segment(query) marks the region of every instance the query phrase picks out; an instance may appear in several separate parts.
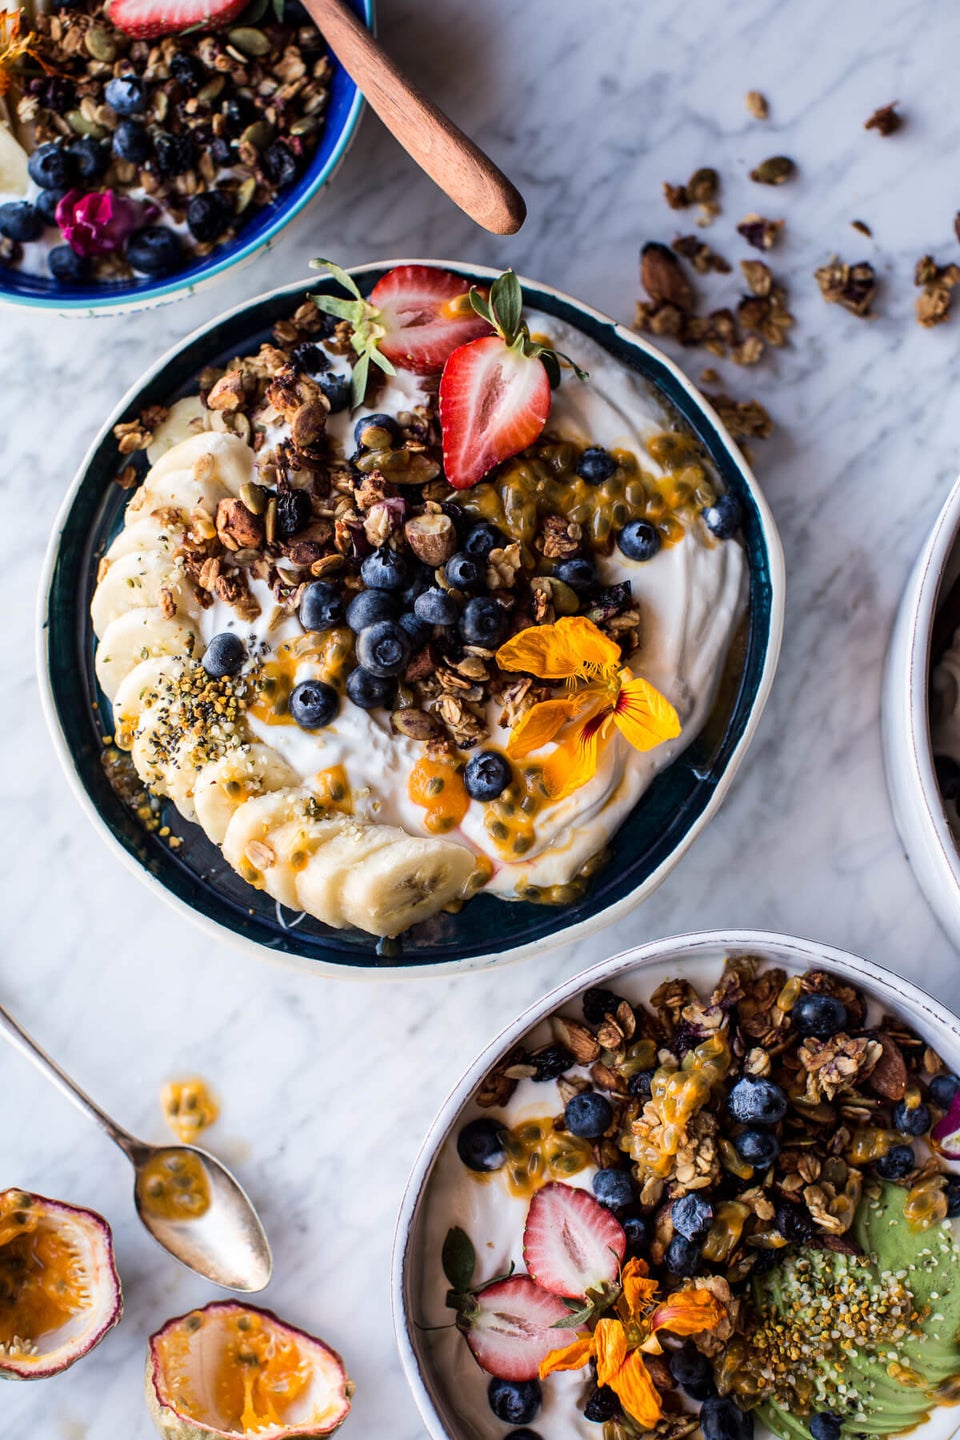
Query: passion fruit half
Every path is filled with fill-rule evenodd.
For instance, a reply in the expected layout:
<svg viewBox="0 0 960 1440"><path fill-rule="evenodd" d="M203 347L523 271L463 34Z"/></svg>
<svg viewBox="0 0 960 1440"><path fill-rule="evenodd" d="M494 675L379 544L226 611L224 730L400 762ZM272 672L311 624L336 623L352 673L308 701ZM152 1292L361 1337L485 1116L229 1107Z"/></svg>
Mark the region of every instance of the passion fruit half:
<svg viewBox="0 0 960 1440"><path fill-rule="evenodd" d="M211 1437L254 1437L258 1440L309 1440L332 1433L347 1417L354 1388L337 1353L320 1340L284 1322L267 1310L237 1302L215 1302L169 1321L149 1340L146 1379L147 1402L156 1424L167 1440L207 1440Z"/></svg>
<svg viewBox="0 0 960 1440"><path fill-rule="evenodd" d="M114 1262L111 1230L98 1213L17 1189L0 1191L0 1377L14 1379L42 1379L61 1372L90 1351L122 1317L121 1285Z"/></svg>

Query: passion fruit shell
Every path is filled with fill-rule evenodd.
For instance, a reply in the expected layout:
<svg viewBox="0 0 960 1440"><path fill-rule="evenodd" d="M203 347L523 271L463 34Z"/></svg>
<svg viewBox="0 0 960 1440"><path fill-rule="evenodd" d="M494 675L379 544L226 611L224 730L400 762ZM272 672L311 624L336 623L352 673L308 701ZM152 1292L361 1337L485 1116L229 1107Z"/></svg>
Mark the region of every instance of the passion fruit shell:
<svg viewBox="0 0 960 1440"><path fill-rule="evenodd" d="M270 1311L235 1301L217 1301L169 1321L149 1339L146 1375L146 1396L151 1415L166 1440L204 1440L254 1436L259 1440L312 1440L335 1431L350 1412L353 1387L340 1356L323 1341L283 1321Z"/></svg>
<svg viewBox="0 0 960 1440"><path fill-rule="evenodd" d="M108 1223L98 1213L17 1189L0 1191L0 1378L29 1380L46 1378L62 1372L95 1347L122 1316L121 1285L114 1262L112 1236Z"/></svg>

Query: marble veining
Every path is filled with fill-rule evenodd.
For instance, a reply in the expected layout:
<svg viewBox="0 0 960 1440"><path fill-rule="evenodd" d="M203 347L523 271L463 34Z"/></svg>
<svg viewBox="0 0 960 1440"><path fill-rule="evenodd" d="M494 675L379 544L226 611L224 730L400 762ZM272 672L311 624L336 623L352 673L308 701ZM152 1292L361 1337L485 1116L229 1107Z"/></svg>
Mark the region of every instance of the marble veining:
<svg viewBox="0 0 960 1440"><path fill-rule="evenodd" d="M787 6L769 1L637 0L484 0L381 0L381 33L391 49L520 184L531 208L525 231L511 240L482 235L430 186L369 115L336 181L267 255L212 289L153 313L83 322L5 309L1 314L4 501L5 825L0 996L120 1120L156 1139L164 1134L157 1093L167 1077L199 1071L217 1088L223 1111L209 1144L236 1168L261 1208L278 1263L264 1302L342 1349L359 1389L347 1433L416 1440L423 1432L394 1353L387 1282L393 1222L408 1169L431 1117L465 1064L523 1006L585 964L654 936L715 925L781 928L850 948L904 973L956 1004L955 955L918 891L892 825L883 777L878 716L881 668L890 625L909 567L959 467L960 319L927 333L913 322L913 264L923 252L959 259L952 226L960 201L948 159L960 146L952 57L960 40L960 13L950 7L867 0ZM681 181L703 163L721 169L724 213L705 237L733 262L748 253L732 229L750 209L787 219L786 238L770 259L789 287L797 324L791 345L751 372L718 362L726 390L766 402L779 428L756 448L756 466L783 532L790 584L781 671L755 743L719 818L643 909L592 941L498 972L407 984L322 982L215 944L152 897L102 848L70 794L39 716L33 646L34 596L44 545L67 481L110 407L158 353L222 309L304 273L310 256L327 253L347 263L397 255L430 255L509 265L569 291L629 324L633 312L639 243L693 228L661 201L661 181ZM153 1432L140 1395L145 1336L165 1319L215 1295L159 1252L135 1222L124 1160L13 1052L0 1051L0 1185L18 1184L103 1210L114 1226L127 1315L94 1356L46 1384L3 1387L2 1433L40 1440L147 1439ZM832 253L873 260L883 278L877 318L864 323L821 301L811 274ZM797 181L776 191L751 185L748 169L776 152L797 160ZM898 98L908 123L889 140L861 128L872 109ZM742 99L754 87L770 98L769 122L752 121ZM733 275L703 282L708 296L737 297ZM872 242L849 227L856 217L873 227ZM694 377L710 358L685 354Z"/></svg>

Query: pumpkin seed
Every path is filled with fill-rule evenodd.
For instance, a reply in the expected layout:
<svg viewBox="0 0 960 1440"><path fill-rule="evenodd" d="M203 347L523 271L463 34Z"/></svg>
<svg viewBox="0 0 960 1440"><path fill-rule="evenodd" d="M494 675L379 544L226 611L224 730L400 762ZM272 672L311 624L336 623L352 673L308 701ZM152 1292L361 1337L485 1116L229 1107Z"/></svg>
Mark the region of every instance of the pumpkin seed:
<svg viewBox="0 0 960 1440"><path fill-rule="evenodd" d="M217 98L222 91L226 82L225 76L221 74L217 74L210 79L197 93L198 100L202 102L209 102Z"/></svg>
<svg viewBox="0 0 960 1440"><path fill-rule="evenodd" d="M260 57L268 53L271 48L270 41L263 32L252 27L243 26L232 29L228 33L228 41L245 55L251 57Z"/></svg>
<svg viewBox="0 0 960 1440"><path fill-rule="evenodd" d="M103 126L83 115L80 110L71 110L65 117L71 131L76 135L98 139L104 138L108 132Z"/></svg>
<svg viewBox="0 0 960 1440"><path fill-rule="evenodd" d="M117 49L115 41L107 30L94 26L87 31L84 42L89 54L96 60L106 63L111 63L116 59Z"/></svg>
<svg viewBox="0 0 960 1440"><path fill-rule="evenodd" d="M274 134L273 129L266 120L259 120L246 127L241 136L241 144L251 146L258 151L262 152L266 150L272 142Z"/></svg>
<svg viewBox="0 0 960 1440"><path fill-rule="evenodd" d="M254 197L256 189L256 179L252 176L242 181L237 192L235 202L237 215L241 214L249 205Z"/></svg>
<svg viewBox="0 0 960 1440"><path fill-rule="evenodd" d="M255 515L261 515L265 512L268 496L266 490L262 487L251 482L246 482L240 489L240 498L247 509Z"/></svg>

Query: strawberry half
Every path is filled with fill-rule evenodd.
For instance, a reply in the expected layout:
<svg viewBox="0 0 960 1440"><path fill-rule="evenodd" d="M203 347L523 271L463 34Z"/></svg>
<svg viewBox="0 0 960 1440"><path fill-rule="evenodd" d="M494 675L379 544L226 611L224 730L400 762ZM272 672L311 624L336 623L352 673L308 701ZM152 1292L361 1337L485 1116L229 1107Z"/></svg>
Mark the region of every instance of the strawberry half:
<svg viewBox="0 0 960 1440"><path fill-rule="evenodd" d="M552 1351L569 1344L577 1337L574 1329L552 1328L571 1313L559 1297L540 1288L528 1275L518 1275L497 1281L470 1296L471 1309L458 1315L457 1323L478 1363L489 1374L506 1380L521 1381L537 1378L540 1364Z"/></svg>
<svg viewBox="0 0 960 1440"><path fill-rule="evenodd" d="M370 292L369 301L379 312L379 323L384 332L379 341L380 351L398 367L421 374L439 373L452 352L458 347L489 332L490 326L472 307L469 300L470 287L459 277L447 271L426 266L411 265L396 267L385 275Z"/></svg>
<svg viewBox="0 0 960 1440"><path fill-rule="evenodd" d="M474 288L469 295L474 310L495 329L496 334L472 341L453 351L445 365L438 391L445 476L452 486L463 489L473 487L496 465L523 450L540 436L550 413L553 389L561 382L560 360L564 358L582 380L587 375L564 356L534 341L522 319L522 291L514 271L507 271L494 282L487 300Z"/></svg>
<svg viewBox="0 0 960 1440"><path fill-rule="evenodd" d="M626 1252L626 1236L623 1228L610 1211L601 1205L587 1192L559 1182L550 1182L537 1191L529 1207L523 1238L523 1256L529 1272L539 1286L557 1296L584 1297L588 1290L616 1281Z"/></svg>
<svg viewBox="0 0 960 1440"><path fill-rule="evenodd" d="M144 39L184 32L189 29L213 29L221 27L238 17L246 7L250 0L110 0L106 10L110 22L127 35Z"/></svg>

